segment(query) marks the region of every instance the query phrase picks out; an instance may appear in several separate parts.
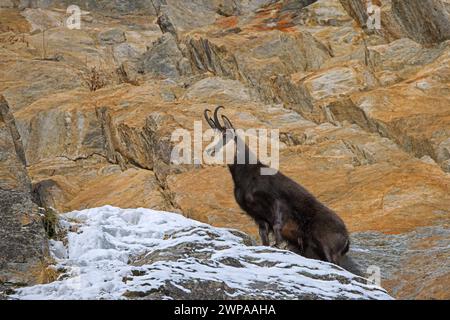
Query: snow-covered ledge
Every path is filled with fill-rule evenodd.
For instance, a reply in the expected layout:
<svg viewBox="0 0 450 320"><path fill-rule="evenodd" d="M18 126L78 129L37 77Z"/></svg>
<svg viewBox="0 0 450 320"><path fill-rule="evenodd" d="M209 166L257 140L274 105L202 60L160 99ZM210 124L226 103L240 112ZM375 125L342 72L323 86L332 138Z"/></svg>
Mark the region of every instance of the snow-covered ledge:
<svg viewBox="0 0 450 320"><path fill-rule="evenodd" d="M61 217L61 226L67 232L64 241L52 241L51 245L56 264L55 268L61 273L57 281L48 284L22 288L10 297L18 299L233 299L245 298L266 299L393 299L381 288L367 284L366 280L350 273L334 265L304 258L290 252L273 248L251 245L251 241L246 235L234 230L213 227L184 217L178 214L144 209L123 209L106 206L99 208L70 212Z"/></svg>

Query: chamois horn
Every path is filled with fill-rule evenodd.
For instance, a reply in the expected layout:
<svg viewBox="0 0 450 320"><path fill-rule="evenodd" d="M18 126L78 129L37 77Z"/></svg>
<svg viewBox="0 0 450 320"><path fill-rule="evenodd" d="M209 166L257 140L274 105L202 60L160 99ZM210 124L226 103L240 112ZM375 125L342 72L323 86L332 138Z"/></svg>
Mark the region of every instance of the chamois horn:
<svg viewBox="0 0 450 320"><path fill-rule="evenodd" d="M224 128L227 129L234 129L234 127L232 123L229 119L229 118L224 115L221 115L223 123L225 124Z"/></svg>
<svg viewBox="0 0 450 320"><path fill-rule="evenodd" d="M209 109L205 109L204 113L204 117L205 119L212 129L216 129L217 125L216 124L209 115L210 111L211 112Z"/></svg>
<svg viewBox="0 0 450 320"><path fill-rule="evenodd" d="M226 109L222 106L218 106L214 111L213 116L213 118L210 117L210 114L211 110L207 109L205 109L204 114L205 119L211 127L211 128L216 129L221 131L225 131L227 129L220 123L218 113L220 109ZM224 122L226 118L226 120L230 125L231 123L231 122L226 116L222 115L221 116Z"/></svg>
<svg viewBox="0 0 450 320"><path fill-rule="evenodd" d="M219 129L221 131L227 130L220 124L220 122L218 118L218 113L220 109L226 109L222 106L219 106L215 109L214 114L214 121L216 124L217 129Z"/></svg>

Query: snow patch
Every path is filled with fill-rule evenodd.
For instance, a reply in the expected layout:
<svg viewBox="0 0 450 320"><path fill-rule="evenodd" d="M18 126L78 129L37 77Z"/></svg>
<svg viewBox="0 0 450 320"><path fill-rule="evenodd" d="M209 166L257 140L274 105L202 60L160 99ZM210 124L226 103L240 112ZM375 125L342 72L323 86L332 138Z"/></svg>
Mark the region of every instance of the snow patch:
<svg viewBox="0 0 450 320"><path fill-rule="evenodd" d="M314 260L307 259L287 251L259 246L248 246L244 244L244 239L233 233L229 229L217 228L186 218L178 214L147 209L122 209L106 206L104 207L72 212L62 215L61 226L67 230L67 246L59 241L52 241L50 245L53 256L57 263L55 267L63 273L58 280L52 283L18 289L12 297L18 299L124 299L125 292L147 292L153 289L157 290L168 283L189 294L191 290L183 285L188 281L212 281L223 283L234 291L229 293L229 297L244 294L270 298L295 298L305 293L326 299L340 298L359 299L391 299L382 288L367 284L360 278L334 265ZM172 253L181 248L185 250L176 259L164 259L165 253L170 258ZM158 259L145 264L146 258L159 253ZM139 259L145 263L132 265L133 259ZM255 287L255 283L265 284L261 287ZM194 249L187 248L192 245Z"/></svg>

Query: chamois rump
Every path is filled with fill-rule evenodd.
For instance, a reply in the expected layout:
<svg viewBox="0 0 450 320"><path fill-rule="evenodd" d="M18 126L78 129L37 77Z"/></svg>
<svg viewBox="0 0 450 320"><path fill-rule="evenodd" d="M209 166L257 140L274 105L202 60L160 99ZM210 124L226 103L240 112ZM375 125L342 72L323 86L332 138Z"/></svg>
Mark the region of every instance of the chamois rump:
<svg viewBox="0 0 450 320"><path fill-rule="evenodd" d="M234 161L228 165L234 184L234 192L235 198L240 207L256 222L263 245L269 246L269 234L273 232L277 248L284 239L291 250L305 257L340 264L342 257L348 252L350 243L348 232L342 219L334 212L323 204L302 186L278 171L273 175L261 175L261 168L269 168L259 161L237 134L231 122L225 115L221 115L223 125L219 122L218 111L224 107L220 106L215 109L212 119L210 116L211 110L205 109L204 116L209 125L218 134L216 147L206 150L211 155L229 143L234 143ZM237 148L238 144L245 148ZM253 157L254 161L249 161Z"/></svg>

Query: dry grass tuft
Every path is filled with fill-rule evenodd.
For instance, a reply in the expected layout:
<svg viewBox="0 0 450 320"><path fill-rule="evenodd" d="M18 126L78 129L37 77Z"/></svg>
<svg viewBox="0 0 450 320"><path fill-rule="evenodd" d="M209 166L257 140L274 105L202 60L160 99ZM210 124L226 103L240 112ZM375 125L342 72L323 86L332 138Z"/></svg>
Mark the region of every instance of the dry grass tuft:
<svg viewBox="0 0 450 320"><path fill-rule="evenodd" d="M91 92L94 92L104 87L108 84L108 78L105 72L101 71L99 67L93 66L86 72L82 74L82 77L85 84Z"/></svg>

